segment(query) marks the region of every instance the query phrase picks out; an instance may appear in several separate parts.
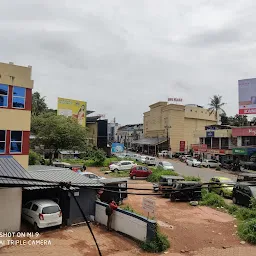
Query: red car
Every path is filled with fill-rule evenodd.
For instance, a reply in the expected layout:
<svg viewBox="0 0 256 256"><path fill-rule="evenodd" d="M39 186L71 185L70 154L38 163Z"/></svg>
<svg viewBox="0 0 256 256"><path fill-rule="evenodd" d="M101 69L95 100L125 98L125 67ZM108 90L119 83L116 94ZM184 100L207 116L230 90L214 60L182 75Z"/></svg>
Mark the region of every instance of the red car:
<svg viewBox="0 0 256 256"><path fill-rule="evenodd" d="M153 173L152 172L152 171L146 167L144 166L136 166L132 168L130 172L130 177L131 179L142 178L142 177L146 178Z"/></svg>

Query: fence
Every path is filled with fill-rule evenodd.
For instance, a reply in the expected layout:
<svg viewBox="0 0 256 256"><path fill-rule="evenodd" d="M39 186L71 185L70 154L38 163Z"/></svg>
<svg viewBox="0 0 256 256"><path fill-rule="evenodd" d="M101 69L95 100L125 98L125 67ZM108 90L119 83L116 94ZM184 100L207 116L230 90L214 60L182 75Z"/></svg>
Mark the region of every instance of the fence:
<svg viewBox="0 0 256 256"><path fill-rule="evenodd" d="M113 214L112 225L112 229L127 235L141 241L151 240L155 235L156 231L156 221L148 219L142 216L118 208ZM97 200L96 202L95 217L95 221L103 225L107 225L107 216L105 212L106 204Z"/></svg>

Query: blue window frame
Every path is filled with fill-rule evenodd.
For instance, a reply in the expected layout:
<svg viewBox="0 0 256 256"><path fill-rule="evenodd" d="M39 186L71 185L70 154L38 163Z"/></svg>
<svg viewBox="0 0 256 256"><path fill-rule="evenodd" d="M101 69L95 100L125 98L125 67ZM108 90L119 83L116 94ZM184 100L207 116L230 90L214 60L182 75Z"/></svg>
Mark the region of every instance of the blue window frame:
<svg viewBox="0 0 256 256"><path fill-rule="evenodd" d="M13 153L22 153L22 135L23 137L22 131L11 131L10 146L10 152Z"/></svg>
<svg viewBox="0 0 256 256"><path fill-rule="evenodd" d="M6 131L4 130L0 130L0 154L4 154L5 153L6 141Z"/></svg>
<svg viewBox="0 0 256 256"><path fill-rule="evenodd" d="M15 87L14 85L13 90L13 95L12 106L13 108L17 108L24 109L25 107L26 90L26 88L19 87Z"/></svg>
<svg viewBox="0 0 256 256"><path fill-rule="evenodd" d="M4 84L0 84L0 107L7 107L8 105L8 94L9 86Z"/></svg>

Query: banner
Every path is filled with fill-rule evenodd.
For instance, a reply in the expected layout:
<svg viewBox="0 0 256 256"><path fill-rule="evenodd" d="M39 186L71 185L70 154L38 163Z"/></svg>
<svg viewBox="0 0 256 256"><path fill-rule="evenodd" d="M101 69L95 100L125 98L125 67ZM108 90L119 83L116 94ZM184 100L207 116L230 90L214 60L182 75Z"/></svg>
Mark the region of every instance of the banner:
<svg viewBox="0 0 256 256"><path fill-rule="evenodd" d="M178 151L183 152L185 151L185 141L180 141L180 150Z"/></svg>
<svg viewBox="0 0 256 256"><path fill-rule="evenodd" d="M111 149L112 153L120 153L124 152L124 144L120 143L112 143Z"/></svg>
<svg viewBox="0 0 256 256"><path fill-rule="evenodd" d="M206 152L207 150L207 145L205 144L192 144L191 146L194 151L197 152Z"/></svg>
<svg viewBox="0 0 256 256"><path fill-rule="evenodd" d="M239 105L239 114L244 115L252 114L256 114L256 78L251 78L253 79L249 79L239 80L238 83Z"/></svg>
<svg viewBox="0 0 256 256"><path fill-rule="evenodd" d="M77 119L78 123L84 127L86 126L86 102L82 101L72 100L73 99L58 98L58 104L57 111L58 115L61 115L69 117L73 117L73 118Z"/></svg>

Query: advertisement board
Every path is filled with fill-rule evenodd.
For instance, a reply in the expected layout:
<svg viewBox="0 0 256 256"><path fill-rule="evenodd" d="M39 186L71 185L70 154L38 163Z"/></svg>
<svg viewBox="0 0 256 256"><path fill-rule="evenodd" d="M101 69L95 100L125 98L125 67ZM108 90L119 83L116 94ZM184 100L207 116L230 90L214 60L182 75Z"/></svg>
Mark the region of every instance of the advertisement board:
<svg viewBox="0 0 256 256"><path fill-rule="evenodd" d="M178 151L183 152L185 151L185 141L180 141L180 150Z"/></svg>
<svg viewBox="0 0 256 256"><path fill-rule="evenodd" d="M112 143L111 149L112 153L120 153L124 152L124 144L120 143Z"/></svg>
<svg viewBox="0 0 256 256"><path fill-rule="evenodd" d="M63 98L58 98L58 104L57 111L58 115L64 115L62 116L72 117L76 119L77 119L78 123L84 127L86 126L86 102L82 101L75 100Z"/></svg>
<svg viewBox="0 0 256 256"><path fill-rule="evenodd" d="M206 131L206 137L214 137L214 131Z"/></svg>
<svg viewBox="0 0 256 256"><path fill-rule="evenodd" d="M232 128L232 136L235 137L240 137L247 136L251 137L252 136L256 136L256 127L248 127L242 128L238 127L240 128Z"/></svg>
<svg viewBox="0 0 256 256"><path fill-rule="evenodd" d="M251 78L253 79L247 79L239 80L238 83L239 105L239 114L244 115L252 114L256 114L256 78Z"/></svg>
<svg viewBox="0 0 256 256"><path fill-rule="evenodd" d="M191 146L194 151L197 152L206 152L207 150L207 145L205 144L192 144Z"/></svg>

